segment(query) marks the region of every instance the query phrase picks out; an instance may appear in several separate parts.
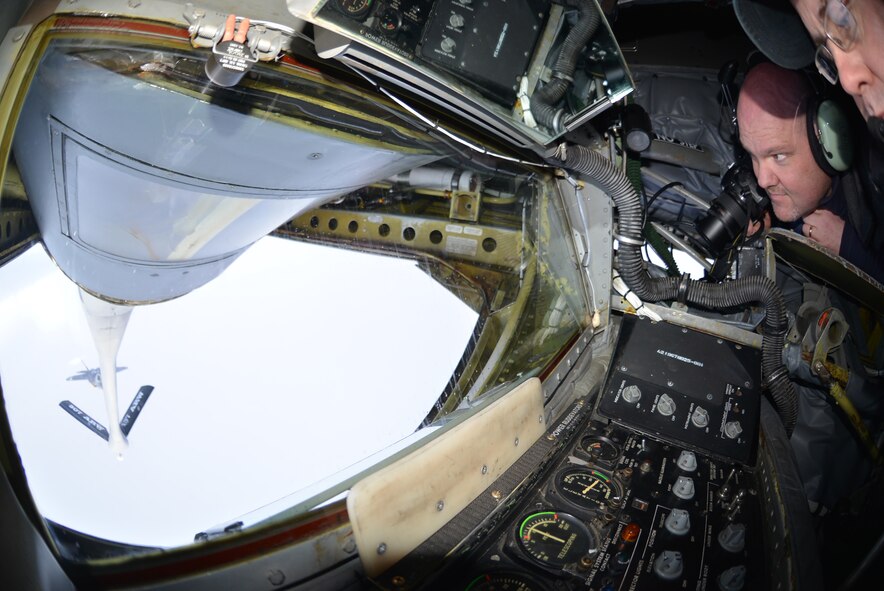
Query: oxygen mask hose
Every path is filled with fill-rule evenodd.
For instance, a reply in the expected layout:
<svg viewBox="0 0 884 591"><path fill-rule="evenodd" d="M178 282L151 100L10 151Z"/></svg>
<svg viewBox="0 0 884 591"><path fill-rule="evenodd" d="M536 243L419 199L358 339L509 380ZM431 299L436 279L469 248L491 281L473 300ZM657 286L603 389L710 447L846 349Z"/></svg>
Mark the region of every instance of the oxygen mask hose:
<svg viewBox="0 0 884 591"><path fill-rule="evenodd" d="M554 107L562 98L573 81L573 77L581 51L585 48L597 30L601 20L600 15L591 0L568 0L565 4L578 6L579 20L569 32L562 44L552 71L552 78L531 96L531 113L540 124L557 133L563 130L563 110Z"/></svg>
<svg viewBox="0 0 884 591"><path fill-rule="evenodd" d="M640 199L629 179L604 156L584 146L561 144L549 154L551 163L582 175L590 182L609 195L613 200L619 216L619 235L614 235L619 244L619 272L628 287L643 300L653 302L676 299L708 309L717 310L760 303L765 310L762 345L762 364L763 376L788 434L791 434L797 420L798 408L797 397L782 360L787 322L783 298L775 283L764 277L756 276L743 278L719 284L690 280L686 274L679 278L651 278L646 271L640 249L644 242L642 234L642 211Z"/></svg>

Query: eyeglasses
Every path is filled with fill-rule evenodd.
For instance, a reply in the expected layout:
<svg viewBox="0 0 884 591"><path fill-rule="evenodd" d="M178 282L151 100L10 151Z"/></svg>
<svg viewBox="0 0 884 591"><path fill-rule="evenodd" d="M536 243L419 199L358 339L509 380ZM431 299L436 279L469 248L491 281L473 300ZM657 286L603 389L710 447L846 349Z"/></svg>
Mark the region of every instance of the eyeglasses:
<svg viewBox="0 0 884 591"><path fill-rule="evenodd" d="M826 0L823 16L823 28L827 37L840 49L846 52L851 50L859 37L859 26L849 7L850 0Z"/></svg>
<svg viewBox="0 0 884 591"><path fill-rule="evenodd" d="M815 66L823 78L827 80L830 84L835 85L838 83L838 72L834 57L824 42L817 46L814 59Z"/></svg>
<svg viewBox="0 0 884 591"><path fill-rule="evenodd" d="M814 61L819 72L830 84L835 85L838 81L838 73L833 54L825 44L829 40L841 50L846 52L852 50L859 37L859 26L849 7L850 0L826 0L822 13L822 24L827 40L817 46Z"/></svg>

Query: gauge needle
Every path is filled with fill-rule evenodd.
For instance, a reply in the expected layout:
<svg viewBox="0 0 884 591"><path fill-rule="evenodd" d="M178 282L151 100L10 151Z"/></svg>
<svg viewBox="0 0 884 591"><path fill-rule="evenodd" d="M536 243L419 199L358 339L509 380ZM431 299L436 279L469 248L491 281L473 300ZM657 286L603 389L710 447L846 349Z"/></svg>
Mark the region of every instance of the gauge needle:
<svg viewBox="0 0 884 591"><path fill-rule="evenodd" d="M583 490L582 494L586 494L596 486L599 482L598 480L595 480L592 484L588 486Z"/></svg>
<svg viewBox="0 0 884 591"><path fill-rule="evenodd" d="M528 531L528 538L532 534L530 533L535 532L539 534L547 539L550 539L563 544L565 543L565 540L559 538L540 530L536 529L532 527Z"/></svg>

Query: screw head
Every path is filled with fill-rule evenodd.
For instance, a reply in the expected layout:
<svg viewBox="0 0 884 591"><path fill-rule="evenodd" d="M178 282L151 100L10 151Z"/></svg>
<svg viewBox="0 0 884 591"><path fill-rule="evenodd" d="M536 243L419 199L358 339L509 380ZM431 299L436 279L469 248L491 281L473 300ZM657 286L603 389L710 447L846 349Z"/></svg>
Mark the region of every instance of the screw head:
<svg viewBox="0 0 884 591"><path fill-rule="evenodd" d="M268 576L268 580L272 585L277 586L282 585L285 581L286 578L284 573L278 569L274 569L269 572Z"/></svg>
<svg viewBox="0 0 884 591"><path fill-rule="evenodd" d="M382 542L377 548L377 554L382 555L386 552L387 548L386 544Z"/></svg>

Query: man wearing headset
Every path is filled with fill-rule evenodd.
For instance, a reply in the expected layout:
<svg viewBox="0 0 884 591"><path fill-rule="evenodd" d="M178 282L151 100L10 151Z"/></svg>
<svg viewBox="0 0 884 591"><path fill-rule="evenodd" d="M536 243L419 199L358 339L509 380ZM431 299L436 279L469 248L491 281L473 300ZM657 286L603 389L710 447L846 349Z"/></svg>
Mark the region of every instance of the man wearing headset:
<svg viewBox="0 0 884 591"><path fill-rule="evenodd" d="M848 260L880 282L884 282L884 262L867 235L862 237L856 228L874 229L868 226L868 205L860 181L851 173L841 174L848 169L853 146L846 128L850 127L846 119L835 124L843 129L825 147L816 139L815 120L820 109L836 108L832 105L820 104L806 76L799 72L784 69L766 61L749 70L741 88L737 106L737 118L740 141L750 157L759 186L769 192L773 211L779 221ZM827 149L835 153L826 155Z"/></svg>
<svg viewBox="0 0 884 591"><path fill-rule="evenodd" d="M733 0L734 10L746 34L768 59L785 68L798 69L814 65L821 75L833 85L839 82L845 91L852 96L867 124L868 133L860 144L855 164L860 171L866 193L873 197L872 204L878 226L884 218L884 3L880 0ZM873 238L878 253L884 252L884 228L879 227Z"/></svg>

